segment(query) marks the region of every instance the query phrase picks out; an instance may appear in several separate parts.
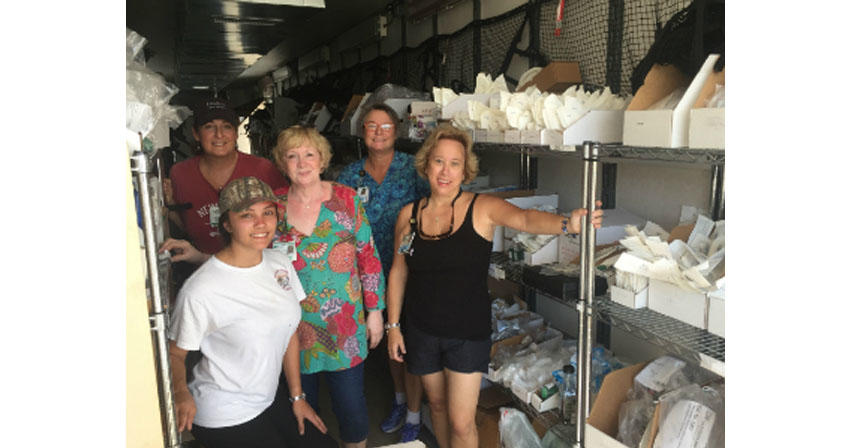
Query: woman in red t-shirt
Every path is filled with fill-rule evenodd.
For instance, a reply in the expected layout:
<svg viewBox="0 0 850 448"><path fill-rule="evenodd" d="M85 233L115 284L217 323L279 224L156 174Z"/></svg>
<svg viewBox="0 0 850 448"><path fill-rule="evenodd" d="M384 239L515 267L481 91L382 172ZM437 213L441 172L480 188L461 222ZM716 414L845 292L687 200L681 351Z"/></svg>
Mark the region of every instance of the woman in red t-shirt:
<svg viewBox="0 0 850 448"><path fill-rule="evenodd" d="M220 188L235 179L248 176L256 177L276 189L284 186L288 183L270 160L239 152L236 147L237 133L239 123L236 113L220 100L214 99L202 102L195 108L193 134L198 143L199 154L173 166L169 178L162 181L167 205L183 205L180 211L170 213L170 218L186 231L189 241L168 239L159 250L174 250L172 261L186 261L197 264L204 262L210 255L225 247L218 226L219 213L217 205Z"/></svg>

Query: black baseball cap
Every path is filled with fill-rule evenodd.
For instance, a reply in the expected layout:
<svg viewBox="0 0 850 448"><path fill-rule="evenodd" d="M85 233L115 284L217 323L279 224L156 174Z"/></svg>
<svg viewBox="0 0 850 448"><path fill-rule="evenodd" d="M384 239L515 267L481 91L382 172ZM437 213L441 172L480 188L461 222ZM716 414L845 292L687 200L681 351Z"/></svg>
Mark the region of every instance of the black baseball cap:
<svg viewBox="0 0 850 448"><path fill-rule="evenodd" d="M205 124L215 119L220 119L231 123L234 127L238 127L239 121L236 112L232 109L224 102L218 99L208 99L197 104L193 111L194 115L194 126L196 129Z"/></svg>

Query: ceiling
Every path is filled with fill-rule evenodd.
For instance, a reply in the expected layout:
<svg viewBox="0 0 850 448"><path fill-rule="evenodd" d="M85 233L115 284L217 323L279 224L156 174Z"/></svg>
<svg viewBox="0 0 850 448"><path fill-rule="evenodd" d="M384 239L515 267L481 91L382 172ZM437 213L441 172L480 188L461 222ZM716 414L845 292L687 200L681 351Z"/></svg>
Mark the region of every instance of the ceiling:
<svg viewBox="0 0 850 448"><path fill-rule="evenodd" d="M145 49L147 67L160 73L181 90L171 102L177 104L192 105L200 98L210 95L213 89L223 93L235 107L252 108L262 99L257 85L261 78L285 64L321 45L329 42L336 36L386 9L391 0L325 0L325 8L279 5L280 0L229 1L221 0L126 0L127 27L149 40Z"/></svg>

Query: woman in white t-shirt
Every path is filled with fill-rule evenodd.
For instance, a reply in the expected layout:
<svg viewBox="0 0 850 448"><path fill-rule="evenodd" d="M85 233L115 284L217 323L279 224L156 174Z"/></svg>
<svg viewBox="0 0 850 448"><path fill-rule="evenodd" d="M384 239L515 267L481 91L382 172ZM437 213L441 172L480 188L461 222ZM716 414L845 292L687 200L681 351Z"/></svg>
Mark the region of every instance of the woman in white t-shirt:
<svg viewBox="0 0 850 448"><path fill-rule="evenodd" d="M281 251L267 248L273 237L278 218L276 198L268 185L252 176L231 181L220 193L221 227L227 246L210 258L186 281L178 296L169 331L173 384L179 430L189 429L205 448L246 447L336 447L336 442L327 434L326 426L308 403L301 388L298 339L295 333L301 318L300 301L306 297L288 256ZM273 405L281 368L284 372L292 406ZM193 369L193 379L187 385L185 359L189 350L201 350L201 360Z"/></svg>

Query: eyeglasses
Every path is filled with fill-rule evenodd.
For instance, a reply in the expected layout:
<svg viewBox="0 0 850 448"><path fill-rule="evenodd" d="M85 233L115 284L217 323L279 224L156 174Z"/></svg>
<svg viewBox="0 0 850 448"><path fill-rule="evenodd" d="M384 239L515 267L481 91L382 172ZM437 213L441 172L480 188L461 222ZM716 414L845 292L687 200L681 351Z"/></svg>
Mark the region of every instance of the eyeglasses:
<svg viewBox="0 0 850 448"><path fill-rule="evenodd" d="M379 124L373 123L368 123L366 124L365 125L365 129L371 132L376 132L379 128L384 131L387 132L391 131L394 127L394 124L388 123L377 125Z"/></svg>

